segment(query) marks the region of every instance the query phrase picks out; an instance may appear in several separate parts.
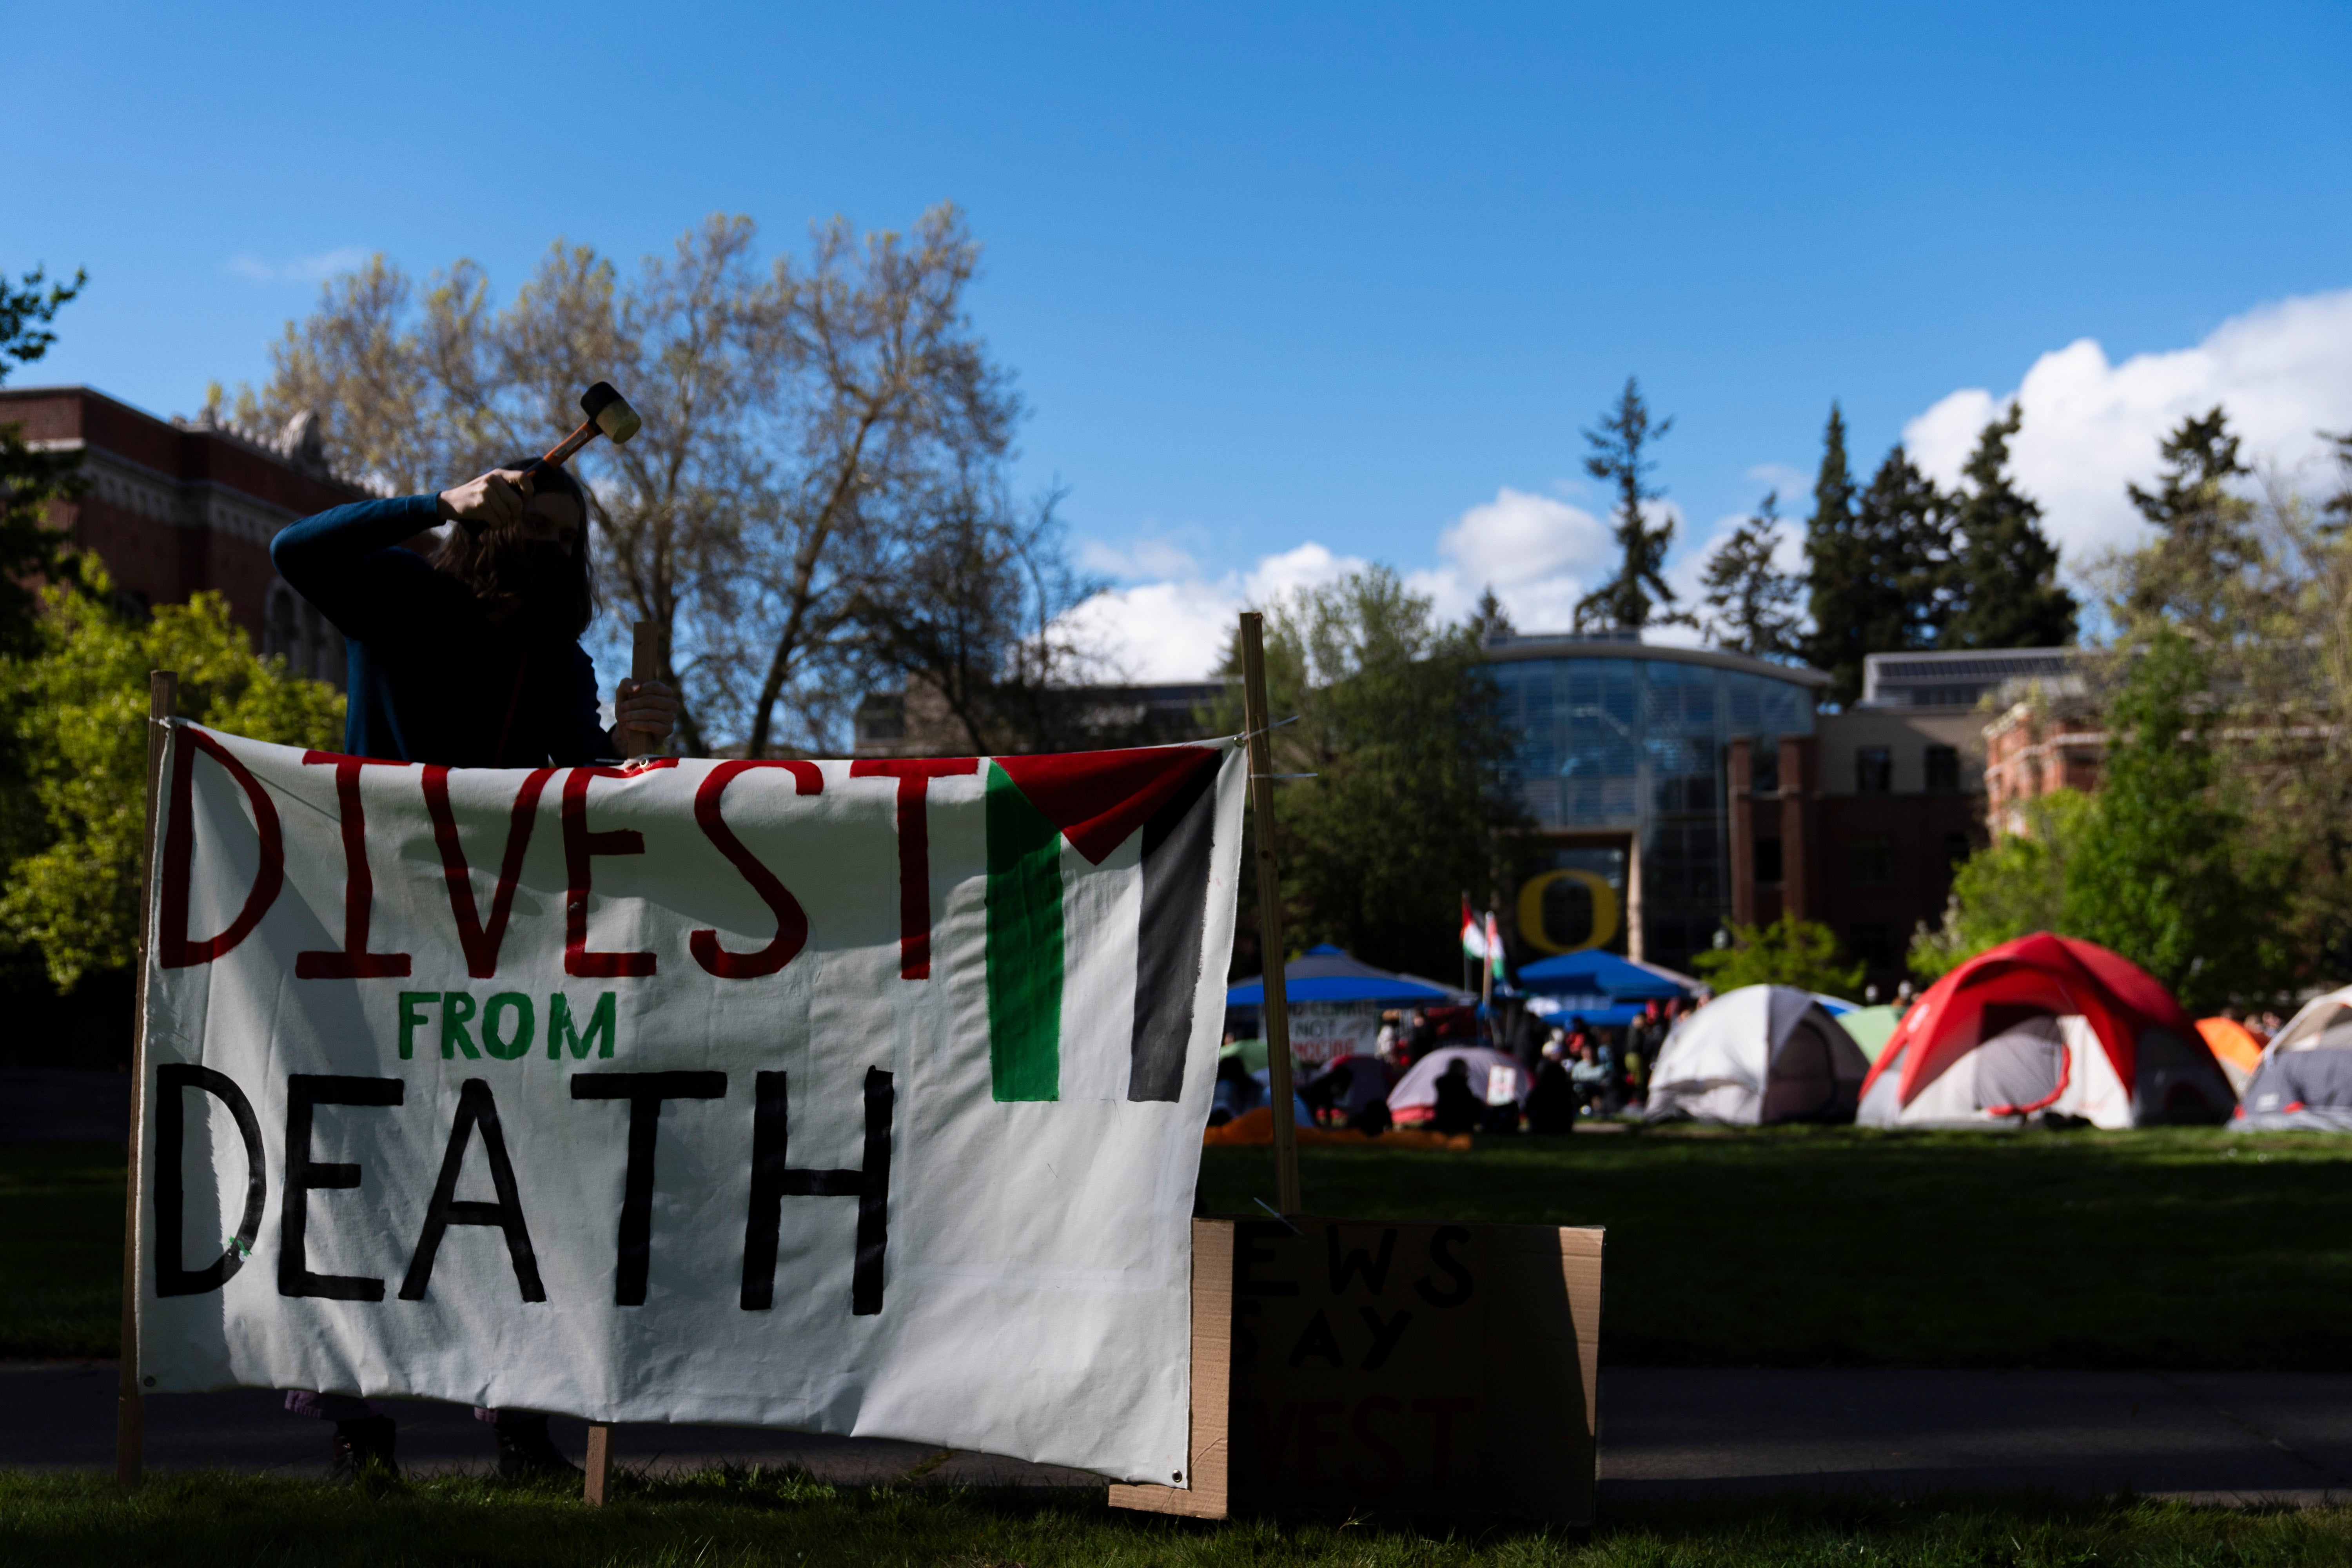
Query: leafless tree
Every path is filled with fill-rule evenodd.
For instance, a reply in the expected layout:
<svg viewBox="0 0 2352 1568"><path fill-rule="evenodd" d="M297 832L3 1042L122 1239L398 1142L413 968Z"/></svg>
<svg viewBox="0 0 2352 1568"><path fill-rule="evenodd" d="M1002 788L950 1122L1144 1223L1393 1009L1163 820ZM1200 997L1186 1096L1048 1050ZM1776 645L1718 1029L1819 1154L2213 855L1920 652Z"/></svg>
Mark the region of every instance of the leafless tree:
<svg viewBox="0 0 2352 1568"><path fill-rule="evenodd" d="M909 232L858 235L840 218L814 229L807 258L759 263L757 228L745 217L713 216L628 278L592 247L557 242L509 303L497 307L481 268L461 260L422 289L381 257L325 286L319 309L275 345L270 383L237 397L239 420L274 425L306 406L322 414L331 461L410 491L437 489L497 461L542 447L575 421L578 390L598 378L614 382L646 417L644 431L625 447L594 444L577 460L593 492L600 566L617 609L659 628L665 672L687 697L681 740L694 752L739 742L749 755L830 741L866 660L903 667L922 638L885 633L876 616L917 614L922 600L887 584L931 573L984 534L983 561L1019 541L1033 552L1052 538L993 501L975 510L967 499L997 495L1022 407L1008 373L991 359L963 305L981 252L953 205L927 211Z"/></svg>

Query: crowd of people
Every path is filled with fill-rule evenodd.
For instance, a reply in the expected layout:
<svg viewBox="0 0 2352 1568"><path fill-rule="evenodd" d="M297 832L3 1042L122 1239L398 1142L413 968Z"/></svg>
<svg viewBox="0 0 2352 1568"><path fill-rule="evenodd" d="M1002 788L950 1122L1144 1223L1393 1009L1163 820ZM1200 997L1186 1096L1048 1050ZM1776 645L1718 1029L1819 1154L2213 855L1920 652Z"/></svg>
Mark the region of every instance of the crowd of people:
<svg viewBox="0 0 2352 1568"><path fill-rule="evenodd" d="M1621 1026L1606 1026L1574 1018L1554 1026L1517 1003L1483 1016L1473 1007L1401 1009L1383 1013L1370 1054L1349 1054L1327 1064L1301 1064L1296 1068L1293 1113L1297 1123L1378 1133L1394 1123L1389 1095L1415 1065L1449 1047L1481 1047L1515 1059L1507 1068L1487 1057L1475 1072L1470 1055L1455 1055L1436 1076L1434 1103L1422 1124L1441 1133L1489 1132L1566 1133L1582 1121L1641 1109L1648 1068L1676 1024L1702 1003L1675 999L1645 1003L1641 1014ZM1213 1127L1271 1102L1268 1071L1252 1068L1236 1047L1236 1031L1227 1032L1227 1053L1221 1058L1211 1122ZM1496 1069L1525 1077L1497 1081Z"/></svg>

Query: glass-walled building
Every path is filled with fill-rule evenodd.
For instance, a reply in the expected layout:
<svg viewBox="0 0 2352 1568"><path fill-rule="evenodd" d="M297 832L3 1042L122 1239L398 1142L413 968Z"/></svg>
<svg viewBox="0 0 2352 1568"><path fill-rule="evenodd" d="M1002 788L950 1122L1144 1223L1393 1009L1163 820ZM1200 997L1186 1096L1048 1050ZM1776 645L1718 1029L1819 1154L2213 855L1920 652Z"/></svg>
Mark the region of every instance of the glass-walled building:
<svg viewBox="0 0 2352 1568"><path fill-rule="evenodd" d="M1737 736L1753 738L1759 788L1771 789L1778 738L1813 732L1815 696L1827 676L1720 651L1643 644L1632 633L1541 635L1490 638L1486 650L1521 744L1515 764L1522 803L1539 831L1538 869L1517 889L1512 905L1524 956L1601 947L1681 969L1731 915L1727 744Z"/></svg>

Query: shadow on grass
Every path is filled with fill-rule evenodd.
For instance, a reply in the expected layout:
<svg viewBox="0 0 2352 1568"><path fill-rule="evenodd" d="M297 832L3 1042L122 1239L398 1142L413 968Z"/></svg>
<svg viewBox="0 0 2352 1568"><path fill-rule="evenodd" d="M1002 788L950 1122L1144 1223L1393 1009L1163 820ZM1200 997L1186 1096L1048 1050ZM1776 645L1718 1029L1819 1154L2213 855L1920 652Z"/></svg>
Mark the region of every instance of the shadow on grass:
<svg viewBox="0 0 2352 1568"><path fill-rule="evenodd" d="M677 1477L622 1473L607 1507L590 1510L568 1483L506 1483L488 1477L449 1476L348 1486L215 1474L161 1477L127 1500L102 1476L0 1475L0 1563L394 1564L489 1562L530 1564L950 1564L961 1568L1055 1564L1349 1565L1487 1564L1786 1564L1792 1568L1856 1563L2267 1565L2352 1559L2352 1507L2223 1509L2138 1499L2073 1500L2044 1494L1818 1495L1607 1506L1591 1531L1535 1528L1473 1518L1212 1524L1114 1511L1098 1490L828 1486L797 1471L722 1468Z"/></svg>

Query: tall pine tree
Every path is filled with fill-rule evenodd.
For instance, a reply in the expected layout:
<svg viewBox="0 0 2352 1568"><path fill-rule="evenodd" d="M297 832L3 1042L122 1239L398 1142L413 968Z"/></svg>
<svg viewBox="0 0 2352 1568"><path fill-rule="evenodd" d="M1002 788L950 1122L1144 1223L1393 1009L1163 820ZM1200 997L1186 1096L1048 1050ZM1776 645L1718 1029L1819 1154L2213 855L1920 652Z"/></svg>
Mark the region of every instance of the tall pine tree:
<svg viewBox="0 0 2352 1568"><path fill-rule="evenodd" d="M2078 605L2073 595L2056 582L2058 552L2039 526L2039 503L2015 488L2008 470L2009 443L2021 426L2021 408L2013 401L2004 416L1989 423L1963 471L1965 486L1958 497L1954 521L1961 537L1957 607L1944 629L1940 646L1965 648L2005 648L2064 646L2074 640Z"/></svg>
<svg viewBox="0 0 2352 1568"><path fill-rule="evenodd" d="M1675 595L1662 577L1663 564L1675 531L1671 517L1651 521L1644 505L1664 496L1664 490L1648 486L1645 476L1657 466L1645 450L1672 428L1672 417L1653 421L1635 378L1630 376L1616 405L1605 413L1600 427L1583 432L1591 450L1584 461L1588 474L1615 485L1614 535L1622 555L1617 574L1578 603L1574 616L1578 628L1641 627L1654 623L1689 623L1689 616L1670 609Z"/></svg>
<svg viewBox="0 0 2352 1568"><path fill-rule="evenodd" d="M1759 658L1779 659L1795 657L1800 651L1796 605L1805 588L1801 579L1779 570L1775 560L1780 539L1777 491L1766 495L1755 514L1743 521L1709 556L1703 575L1706 636L1717 645Z"/></svg>
<svg viewBox="0 0 2352 1568"><path fill-rule="evenodd" d="M1957 595L1950 501L1918 470L1899 444L1891 450L1867 489L1857 494L1849 468L1842 413L1832 405L1806 543L1814 633L1804 643L1808 661L1832 677L1823 700L1843 707L1856 701L1863 689L1864 659L1871 653L1936 647Z"/></svg>
<svg viewBox="0 0 2352 1568"><path fill-rule="evenodd" d="M1958 606L1959 575L1953 502L1911 460L1900 443L1890 450L1857 507L1856 533L1866 544L1885 609L1873 626L1871 653L1945 647L1945 631Z"/></svg>
<svg viewBox="0 0 2352 1568"><path fill-rule="evenodd" d="M2217 405L2204 417L2188 416L2159 446L2166 468L2154 492L2130 483L2130 499L2157 532L2149 546L2134 554L2129 563L2121 608L2131 622L2141 626L2161 620L2178 625L2209 646L2229 640L2239 623L2238 603L2264 563L2263 550L2253 530L2254 506L2230 489L2230 482L2252 471L2241 460L2239 437L2228 431L2225 411Z"/></svg>

